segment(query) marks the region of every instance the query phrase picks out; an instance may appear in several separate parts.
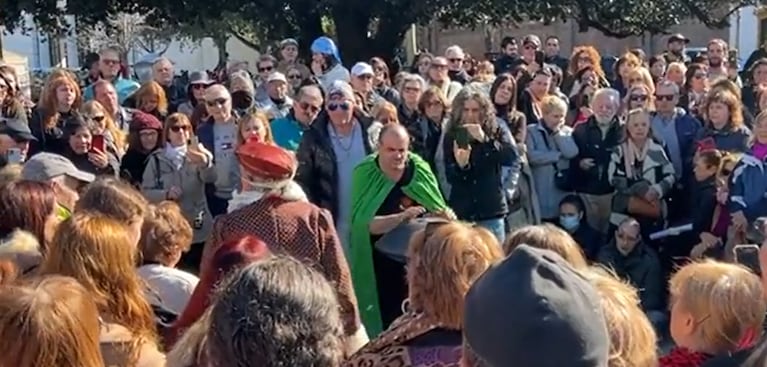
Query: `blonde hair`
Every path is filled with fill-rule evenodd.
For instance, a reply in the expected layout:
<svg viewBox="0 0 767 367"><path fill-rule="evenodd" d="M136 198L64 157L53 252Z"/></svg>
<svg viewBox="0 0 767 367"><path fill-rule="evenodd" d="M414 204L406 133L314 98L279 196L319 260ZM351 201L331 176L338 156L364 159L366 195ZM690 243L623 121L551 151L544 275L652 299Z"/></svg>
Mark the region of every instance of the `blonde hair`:
<svg viewBox="0 0 767 367"><path fill-rule="evenodd" d="M0 169L0 187L12 182L22 179L21 178L22 165L18 164L9 164L4 167Z"/></svg>
<svg viewBox="0 0 767 367"><path fill-rule="evenodd" d="M262 127L265 131L265 135L264 142L273 144L274 140L268 116L264 113L260 111L254 110L254 111L247 113L242 117L238 121L237 145L241 145L245 143L244 138L242 132L242 128L248 123L252 121L256 121L261 123Z"/></svg>
<svg viewBox="0 0 767 367"><path fill-rule="evenodd" d="M132 335L132 340L126 348L133 361L138 359L141 345L148 341L155 342L156 338L153 312L144 295L144 287L135 270L137 262L137 249L129 234L129 229L125 223L99 214L84 212L76 212L73 216L61 223L53 239L53 243L40 267L40 274L58 274L72 277L83 285L97 305L101 316L128 329Z"/></svg>
<svg viewBox="0 0 767 367"><path fill-rule="evenodd" d="M627 101L626 104L627 109L630 103L630 99L632 92L638 90L642 90L647 93L647 99L644 108L647 108L649 110L655 110L655 96L649 86L643 83L641 84L635 85L628 88L626 96Z"/></svg>
<svg viewBox="0 0 767 367"><path fill-rule="evenodd" d="M549 250L553 251L561 256L574 267L578 269L583 269L587 268L587 262L581 248L569 234L563 230L553 225L547 224L525 226L514 231L507 237L503 247L504 253L508 256L515 248L521 244L526 244L532 247Z"/></svg>
<svg viewBox="0 0 767 367"><path fill-rule="evenodd" d="M629 123L634 119L640 118L646 120L648 123L648 137L652 137L653 135L651 124L651 114L647 109L643 108L636 108L627 112L626 117L626 122L623 127L624 131L624 142L631 138L628 129Z"/></svg>
<svg viewBox="0 0 767 367"><path fill-rule="evenodd" d="M561 97L554 95L546 95L541 101L541 113L544 115L557 111L566 114L568 110L567 104Z"/></svg>
<svg viewBox="0 0 767 367"><path fill-rule="evenodd" d="M463 323L463 299L470 286L491 264L502 258L500 247L492 234L485 229L458 222L429 224L436 227L432 230L428 227L424 230L415 233L409 242L407 277L410 289L410 305L416 310L421 311L450 327L460 330Z"/></svg>
<svg viewBox="0 0 767 367"><path fill-rule="evenodd" d="M679 307L690 314L696 323L695 335L701 351L717 354L735 351L744 335L750 331L761 330L767 309L764 298L764 291L759 277L742 266L710 260L685 265L675 273L669 283L669 290L674 307Z"/></svg>
<svg viewBox="0 0 767 367"><path fill-rule="evenodd" d="M125 132L118 128L112 116L101 103L95 100L92 100L85 103L80 110L82 113L91 117L99 114L103 116L105 129L109 132L114 140L115 145L119 152L124 152L126 147L127 139Z"/></svg>
<svg viewBox="0 0 767 367"><path fill-rule="evenodd" d="M178 204L171 201L163 201L152 208L146 218L142 226L142 234L139 242L139 246L143 260L155 261L163 264L167 266L173 266L172 260L177 260L180 254L189 250L193 237L193 230L186 218L184 216Z"/></svg>
<svg viewBox="0 0 767 367"><path fill-rule="evenodd" d="M635 68L629 72L628 76L629 82L633 79L642 79L642 83L648 88L650 95L654 95L655 91L655 83L653 79L652 75L648 69L644 67L640 66ZM626 87L632 87L631 85Z"/></svg>
<svg viewBox="0 0 767 367"><path fill-rule="evenodd" d="M597 267L593 267L583 273L595 287L600 296L603 312L610 336L610 351L607 367L654 367L658 365L657 346L657 336L651 323L640 306L640 301L637 290L630 285L620 280L612 273L605 269Z"/></svg>
<svg viewBox="0 0 767 367"><path fill-rule="evenodd" d="M0 337L3 341L0 345L0 352L3 357L0 361L1 367L32 367L45 366L68 367L100 367L104 365L99 343L100 327L97 307L88 293L75 279L61 276L50 276L36 279L25 285L6 285L0 293Z"/></svg>
<svg viewBox="0 0 767 367"><path fill-rule="evenodd" d="M161 85L154 81L148 81L143 84L134 94L137 109L142 109L146 99L153 97L157 98L157 105L156 110L163 116L168 113L168 100L165 92ZM147 113L152 111L143 111Z"/></svg>
<svg viewBox="0 0 767 367"><path fill-rule="evenodd" d="M115 178L104 177L98 179L87 186L85 190L81 195L75 206L75 211L86 211L100 214L127 224L135 223L140 220L143 220L149 204L145 197L131 185L125 182Z"/></svg>

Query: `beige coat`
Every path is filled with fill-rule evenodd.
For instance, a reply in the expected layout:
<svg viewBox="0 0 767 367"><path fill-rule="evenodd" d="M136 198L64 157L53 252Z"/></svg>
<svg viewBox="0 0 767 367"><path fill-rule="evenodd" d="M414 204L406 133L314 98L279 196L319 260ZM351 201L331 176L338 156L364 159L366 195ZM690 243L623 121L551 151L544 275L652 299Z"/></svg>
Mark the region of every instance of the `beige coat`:
<svg viewBox="0 0 767 367"><path fill-rule="evenodd" d="M166 200L167 190L174 186L178 187L183 191L178 203L181 209L194 231L193 243L201 243L206 240L212 228L213 219L207 206L205 191L205 184L216 182L216 173L212 163L212 157L208 155L208 164L204 166L195 165L185 161L179 170L172 163L166 156L163 149L158 149L149 156L144 173L142 185L142 191L145 197L151 202L156 203Z"/></svg>

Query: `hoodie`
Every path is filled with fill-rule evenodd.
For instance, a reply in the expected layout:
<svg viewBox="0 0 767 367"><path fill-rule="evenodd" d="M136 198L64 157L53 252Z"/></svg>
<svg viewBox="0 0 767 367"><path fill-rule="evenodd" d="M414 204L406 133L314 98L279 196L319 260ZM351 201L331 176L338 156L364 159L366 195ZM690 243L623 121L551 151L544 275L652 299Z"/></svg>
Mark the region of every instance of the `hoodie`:
<svg viewBox="0 0 767 367"><path fill-rule="evenodd" d="M323 74L317 76L323 89L327 91L329 86L336 80L350 81L350 75L348 70L343 66L339 51L333 40L325 36L323 36L316 39L312 44L310 48L312 53L316 53L330 56L333 62Z"/></svg>

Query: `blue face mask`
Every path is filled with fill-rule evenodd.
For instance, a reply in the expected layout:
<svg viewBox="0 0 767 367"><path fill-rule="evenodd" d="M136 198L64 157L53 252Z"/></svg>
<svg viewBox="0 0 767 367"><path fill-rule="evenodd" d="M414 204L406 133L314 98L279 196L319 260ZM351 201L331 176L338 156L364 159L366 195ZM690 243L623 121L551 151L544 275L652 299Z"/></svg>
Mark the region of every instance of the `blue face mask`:
<svg viewBox="0 0 767 367"><path fill-rule="evenodd" d="M560 224L565 230L569 231L573 231L578 228L580 221L580 220L579 216L575 215L560 215L559 220Z"/></svg>

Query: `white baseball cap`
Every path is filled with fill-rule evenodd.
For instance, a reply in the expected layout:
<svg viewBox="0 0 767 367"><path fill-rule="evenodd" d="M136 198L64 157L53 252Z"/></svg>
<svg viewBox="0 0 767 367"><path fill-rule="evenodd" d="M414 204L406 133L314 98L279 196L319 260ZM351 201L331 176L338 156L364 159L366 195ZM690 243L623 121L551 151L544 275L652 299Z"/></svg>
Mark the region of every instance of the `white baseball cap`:
<svg viewBox="0 0 767 367"><path fill-rule="evenodd" d="M351 74L356 77L358 77L364 75L374 75L374 71L371 65L367 63L363 62L358 62L353 66L351 70Z"/></svg>

